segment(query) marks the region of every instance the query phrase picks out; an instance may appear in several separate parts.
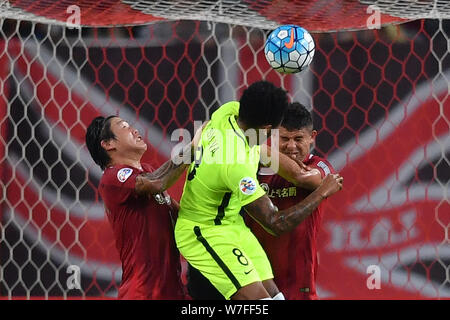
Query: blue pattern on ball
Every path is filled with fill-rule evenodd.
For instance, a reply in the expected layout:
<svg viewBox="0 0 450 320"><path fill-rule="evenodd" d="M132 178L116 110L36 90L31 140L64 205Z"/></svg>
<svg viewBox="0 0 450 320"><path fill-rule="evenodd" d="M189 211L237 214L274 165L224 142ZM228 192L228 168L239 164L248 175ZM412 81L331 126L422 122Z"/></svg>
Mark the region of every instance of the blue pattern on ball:
<svg viewBox="0 0 450 320"><path fill-rule="evenodd" d="M269 63L274 69L282 73L296 73L301 71L308 67L313 58L315 49L314 40L307 30L301 27L294 25L283 25L272 31L268 37L265 45L264 52ZM292 30L294 31L292 36Z"/></svg>

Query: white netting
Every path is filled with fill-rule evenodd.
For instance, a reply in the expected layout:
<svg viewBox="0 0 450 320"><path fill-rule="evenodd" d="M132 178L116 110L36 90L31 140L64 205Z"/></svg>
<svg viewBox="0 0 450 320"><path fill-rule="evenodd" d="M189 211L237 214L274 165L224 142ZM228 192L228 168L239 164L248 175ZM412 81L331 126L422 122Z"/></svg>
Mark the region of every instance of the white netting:
<svg viewBox="0 0 450 320"><path fill-rule="evenodd" d="M381 12L389 15L406 19L450 19L450 2L446 0L398 0L394 1L378 0L359 0L362 4L375 6L380 9Z"/></svg>
<svg viewBox="0 0 450 320"><path fill-rule="evenodd" d="M33 21L52 24L61 25L67 23L64 21L60 21L53 19L43 17L24 10L18 7L12 6L8 0L0 0L0 19L13 19L29 21Z"/></svg>
<svg viewBox="0 0 450 320"><path fill-rule="evenodd" d="M231 0L226 1L178 1L174 2L168 1L132 1L124 0L123 2L129 4L132 8L140 11L146 14L149 14L171 20L194 20L219 22L238 25L262 27L266 29L274 28L279 24L271 21L257 12L249 9L249 5L244 2Z"/></svg>
<svg viewBox="0 0 450 320"><path fill-rule="evenodd" d="M0 13L1 17L55 24L67 24L75 12L79 11L82 16L80 24L84 26L104 26L137 25L145 23L152 23L164 20L196 20L218 22L255 27L266 29L271 29L281 24L293 23L301 25L311 31L322 31L352 29L364 29L368 27L366 21L369 17L368 5L373 3L381 9L381 23L386 24L405 21L400 18L409 18L414 12L414 18L420 18L429 17L429 2L416 3L412 12L404 12L404 1L396 1L397 5L392 4L388 5L381 1L371 1L367 4L356 0L339 0L331 2L326 0L314 0L308 1L296 0L290 1L282 0L278 1L260 0L256 1L238 0L210 1L135 1L121 0L78 1L66 0L56 1L44 0L1 0L0 5ZM437 4L436 9L442 14L442 18L448 16L448 6Z"/></svg>
<svg viewBox="0 0 450 320"><path fill-rule="evenodd" d="M175 20L200 20L227 23L269 29L281 24L294 23L307 26L312 30L335 30L365 28L364 23L367 13L367 6L375 6L387 17L386 23L395 22L390 17L406 19L441 18L448 18L450 14L450 7L447 0L398 0L394 1L374 0L339 0L331 2L327 0L316 0L306 1L294 0L290 1L282 0L276 1L266 0L250 1L242 0L204 1L190 1L186 0L170 1L151 1L145 0L137 1L121 0L77 1L62 0L57 2L46 0L1 0L0 5L0 16L10 18L28 20L47 23L66 23L68 7L76 5L84 12L84 20L81 25L127 25L156 22L162 19Z"/></svg>

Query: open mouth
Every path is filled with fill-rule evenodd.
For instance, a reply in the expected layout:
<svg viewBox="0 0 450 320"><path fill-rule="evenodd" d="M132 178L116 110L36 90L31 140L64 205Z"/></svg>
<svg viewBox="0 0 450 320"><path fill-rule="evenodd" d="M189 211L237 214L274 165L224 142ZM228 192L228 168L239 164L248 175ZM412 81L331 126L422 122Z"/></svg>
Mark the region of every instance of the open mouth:
<svg viewBox="0 0 450 320"><path fill-rule="evenodd" d="M292 158L296 158L298 154L299 153L286 153L286 155Z"/></svg>

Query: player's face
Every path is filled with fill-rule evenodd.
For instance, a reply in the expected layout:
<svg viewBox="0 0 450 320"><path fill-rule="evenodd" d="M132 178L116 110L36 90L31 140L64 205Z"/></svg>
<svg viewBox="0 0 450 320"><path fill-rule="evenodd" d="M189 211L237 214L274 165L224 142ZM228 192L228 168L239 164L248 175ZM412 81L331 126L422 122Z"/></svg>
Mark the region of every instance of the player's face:
<svg viewBox="0 0 450 320"><path fill-rule="evenodd" d="M318 131L307 128L303 128L296 130L290 131L282 127L279 127L279 144L280 152L287 155L293 159L299 161L303 161L307 157L310 152L311 145L314 141Z"/></svg>
<svg viewBox="0 0 450 320"><path fill-rule="evenodd" d="M114 142L115 144L115 148L119 151L127 152L130 151L144 151L147 149L147 145L140 134L138 130L131 126L128 122L124 120L119 117L115 117L111 119L111 129L114 134L116 138Z"/></svg>

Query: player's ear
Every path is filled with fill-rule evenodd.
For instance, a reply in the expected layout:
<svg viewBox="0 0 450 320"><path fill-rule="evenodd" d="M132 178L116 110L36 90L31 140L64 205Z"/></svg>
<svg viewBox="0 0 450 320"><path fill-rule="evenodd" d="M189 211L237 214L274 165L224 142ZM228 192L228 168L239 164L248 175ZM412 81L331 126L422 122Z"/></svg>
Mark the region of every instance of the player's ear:
<svg viewBox="0 0 450 320"><path fill-rule="evenodd" d="M110 151L114 149L115 148L114 143L114 139L109 139L107 140L102 140L101 143L101 147L105 149L106 151Z"/></svg>
<svg viewBox="0 0 450 320"><path fill-rule="evenodd" d="M314 147L315 145L315 141L317 134L317 130L311 130L310 143L309 142L310 146L310 147Z"/></svg>

